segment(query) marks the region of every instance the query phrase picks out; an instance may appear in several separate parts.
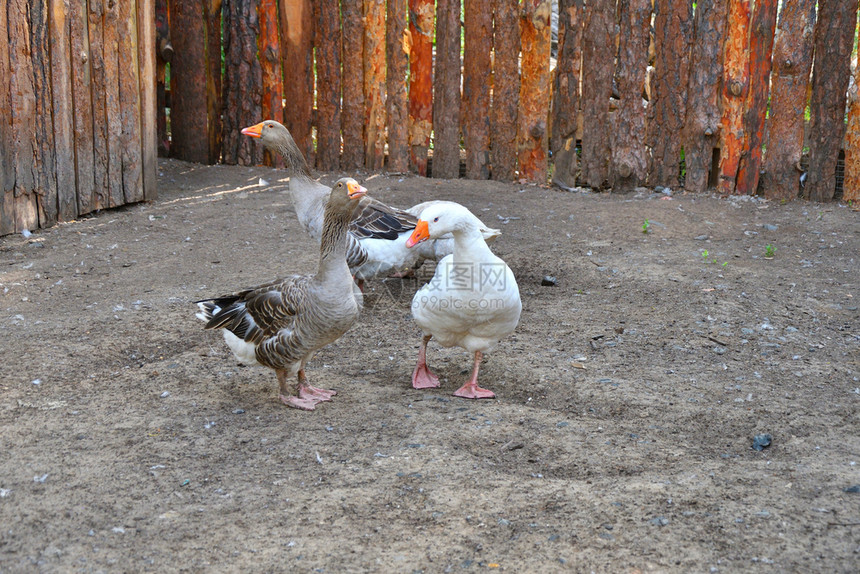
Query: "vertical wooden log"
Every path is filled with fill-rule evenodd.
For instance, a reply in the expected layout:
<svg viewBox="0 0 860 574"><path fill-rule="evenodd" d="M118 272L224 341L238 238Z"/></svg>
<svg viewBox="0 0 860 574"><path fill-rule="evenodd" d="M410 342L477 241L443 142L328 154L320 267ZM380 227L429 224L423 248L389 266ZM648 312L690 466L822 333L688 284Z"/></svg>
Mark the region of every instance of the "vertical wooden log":
<svg viewBox="0 0 860 574"><path fill-rule="evenodd" d="M56 176L58 187L58 219L62 221L71 221L77 217L77 198L75 178L75 165L73 131L73 105L71 79L71 68L69 14L69 4L64 0L51 0L49 24L50 28L51 63L51 77L53 104L52 114L56 162ZM2 90L0 93L0 147L5 139L2 127L7 124L3 115L5 110L10 109L4 103ZM0 77L8 77L2 68L4 46L0 44ZM0 30L7 30L2 20L5 12L0 9ZM0 153L0 173L5 172L2 165L2 153ZM3 190L2 176L0 176L0 195Z"/></svg>
<svg viewBox="0 0 860 574"><path fill-rule="evenodd" d="M609 175L610 185L615 191L628 191L645 184L648 164L645 142L645 110L642 99L650 38L651 0L619 0L620 25L619 36L619 54L616 75L616 81L620 101L616 111L611 140L611 155Z"/></svg>
<svg viewBox="0 0 860 574"><path fill-rule="evenodd" d="M433 177L452 179L459 177L460 155L461 60L460 53L461 37L460 14L460 0L437 0L436 49L436 68L435 72L433 112L434 124L434 146L432 170Z"/></svg>
<svg viewBox="0 0 860 574"><path fill-rule="evenodd" d="M363 0L342 0L341 4L343 45L343 70L342 123L343 151L341 161L342 169L352 171L364 166L364 74L363 70L364 46Z"/></svg>
<svg viewBox="0 0 860 574"><path fill-rule="evenodd" d="M610 2L595 2L592 6L586 5L584 12L584 28L582 42L583 60L582 83L582 104L583 122L582 145L582 178L587 185L593 188L602 188L608 177L608 167L610 152L609 138L610 128L608 115L614 69L614 46L615 4Z"/></svg>
<svg viewBox="0 0 860 574"><path fill-rule="evenodd" d="M312 122L314 103L314 84L313 67L314 59L312 43L313 35L313 8L311 0L279 0L279 10L281 22L281 46L283 62L284 100L289 103L284 110L285 125L290 132L300 150L310 165L314 164L312 132Z"/></svg>
<svg viewBox="0 0 860 574"><path fill-rule="evenodd" d="M721 194L734 194L736 181L741 156L745 148L746 139L743 123L743 112L749 86L749 50L750 0L729 0L729 6L727 36L724 45L723 70L722 107L720 139L720 160L718 189Z"/></svg>
<svg viewBox="0 0 860 574"><path fill-rule="evenodd" d="M259 60L261 67L262 86L261 107L262 118L276 121L280 123L284 123L283 104L283 92L280 45L279 36L279 23L277 7L277 0L260 0L259 11L259 19L260 33L258 39ZM273 154L268 150L264 150L264 164L271 166L283 167L283 160L278 156Z"/></svg>
<svg viewBox="0 0 860 574"><path fill-rule="evenodd" d="M409 27L412 44L410 57L409 112L409 137L411 162L420 175L427 176L427 157L431 133L433 128L432 117L433 106L432 99L433 92L432 77L432 44L435 14L433 0L409 0Z"/></svg>
<svg viewBox="0 0 860 574"><path fill-rule="evenodd" d="M39 227L51 226L57 221L58 207L58 198L52 118L52 94L50 73L51 61L49 38L49 8L47 2L30 2L31 40L35 105L35 116L33 126L36 154L34 194L37 200Z"/></svg>
<svg viewBox="0 0 860 574"><path fill-rule="evenodd" d="M183 33L172 34L174 53L171 63L171 155L176 158L199 163L207 163L209 159L207 101L207 59L204 11L204 0L169 0L171 24L174 29Z"/></svg>
<svg viewBox="0 0 860 574"><path fill-rule="evenodd" d="M126 60L117 52L118 40L118 29L119 5L107 3L105 7L105 15L103 21L104 45L105 120L107 139L107 186L108 204L112 207L125 204L123 189L122 174L122 151L121 147L122 131L122 120L120 103L119 68Z"/></svg>
<svg viewBox="0 0 860 574"><path fill-rule="evenodd" d="M155 60L156 49L155 42L156 35L153 16L154 12L154 0L137 0L137 36L138 60L140 71L140 83L141 134L140 141L141 149L142 191L144 200L153 200L157 198L157 134L155 113L156 109Z"/></svg>
<svg viewBox="0 0 860 574"><path fill-rule="evenodd" d="M720 83L723 71L722 65L723 55L722 45L726 27L728 0L700 0L696 7L694 38L691 53L691 61L685 121L680 140L684 150L686 172L684 186L687 191L702 192L707 191L713 158L713 150L718 144L720 121Z"/></svg>
<svg viewBox="0 0 860 574"><path fill-rule="evenodd" d="M77 211L79 215L89 213L93 210L91 202L94 190L94 173L93 129L91 95L91 82L89 60L89 38L88 40L86 5L84 0L69 0L69 9L72 74L72 87L74 108L73 112L76 184L77 192Z"/></svg>
<svg viewBox="0 0 860 574"><path fill-rule="evenodd" d="M407 28L406 17L408 10L408 0L387 0L387 30L386 34L388 71L386 80L387 90L388 168L391 172L405 173L409 167L409 101L407 95L407 78L410 62L409 52L411 43ZM414 50L411 56L414 62L415 55Z"/></svg>
<svg viewBox="0 0 860 574"><path fill-rule="evenodd" d="M809 165L804 197L814 201L828 201L834 198L836 182L836 167L839 153L845 134L845 117L846 93L850 78L850 62L857 19L858 1L818 0L818 20L815 31L815 67L813 72L810 104L809 153Z"/></svg>
<svg viewBox="0 0 860 574"><path fill-rule="evenodd" d="M338 170L340 166L341 138L341 62L342 44L339 1L335 0L318 0L316 4L318 15L316 22L317 78L317 167L322 170Z"/></svg>
<svg viewBox="0 0 860 574"><path fill-rule="evenodd" d="M129 2L120 2L118 17L118 47L121 64L119 70L120 103L122 130L121 144L122 150L121 154L123 179L123 189L125 204L144 200L142 153L142 135L140 89L140 80L138 75L141 70L138 52L137 15L135 6Z"/></svg>
<svg viewBox="0 0 860 574"><path fill-rule="evenodd" d="M490 128L491 132L491 156L492 178L499 181L513 181L517 175L517 116L519 107L520 87L519 59L520 47L520 21L518 0L493 0L493 49L492 104Z"/></svg>
<svg viewBox="0 0 860 574"><path fill-rule="evenodd" d="M108 135L105 66L105 54L106 48L103 43L104 2L99 0L88 0L88 31L90 50L90 69L92 85L92 103L94 170L94 186L91 206L93 210L99 210L110 206L108 176L109 165L108 158ZM112 45L106 50L113 50Z"/></svg>
<svg viewBox="0 0 860 574"><path fill-rule="evenodd" d="M747 151L741 159L736 184L736 193L750 195L754 195L757 189L761 167L762 153L762 146L764 142L764 127L768 104L770 84L771 61L777 13L777 0L757 0L751 23L750 50L750 86L744 119L744 131L747 136L746 147Z"/></svg>
<svg viewBox="0 0 860 574"><path fill-rule="evenodd" d="M12 123L11 84L5 80L11 77L11 71L9 57L9 43L8 12L5 8L0 10L0 77L5 79L0 85L0 235L14 233L15 229L14 194L15 179L14 174L14 157Z"/></svg>
<svg viewBox="0 0 860 574"><path fill-rule="evenodd" d="M848 119L845 143L845 167L843 183L843 201L850 201L855 202L860 200L860 58L854 63L854 81L848 92Z"/></svg>
<svg viewBox="0 0 860 574"><path fill-rule="evenodd" d="M385 0L364 0L365 20L364 55L365 133L365 166L372 171L382 170L384 166L385 136L385 98L386 76L385 31Z"/></svg>
<svg viewBox="0 0 860 574"><path fill-rule="evenodd" d="M240 134L240 129L261 122L262 74L257 55L257 44L256 39L259 32L259 25L257 15L257 0L223 0L225 71L223 85L223 124L222 153L224 164L255 165L260 163L262 158L261 149L249 138ZM286 83L291 82L288 77Z"/></svg>
<svg viewBox="0 0 860 574"><path fill-rule="evenodd" d="M489 179L489 126L490 92L489 88L490 70L490 53L492 41L492 14L490 0L464 0L464 26L465 40L463 58L463 88L462 123L463 137L466 153L466 177L472 179Z"/></svg>
<svg viewBox="0 0 860 574"><path fill-rule="evenodd" d="M579 89L582 57L583 7L582 0L560 0L559 7L558 55L553 87L553 94L550 141L549 146L553 156L553 182L565 188L572 188L576 185L577 159L575 150L577 125L580 105L580 96Z"/></svg>
<svg viewBox="0 0 860 574"><path fill-rule="evenodd" d="M221 158L222 144L222 88L222 0L206 0L204 16L206 20L207 55L207 85L206 83L209 162L211 164L218 163Z"/></svg>
<svg viewBox="0 0 860 574"><path fill-rule="evenodd" d="M806 107L813 51L813 34L816 16L816 0L786 0L781 11L773 56L773 70L771 80L771 94L767 136L768 148L765 154L762 181L765 196L769 199L791 200L798 198L800 187L800 162L802 153L804 132L804 115Z"/></svg>
<svg viewBox="0 0 860 574"><path fill-rule="evenodd" d="M521 21L522 73L519 101L517 142L520 178L537 183L545 183L547 175L547 156L548 136L547 121L549 116L550 92L549 62L551 41L551 30L550 26L551 8L551 0L524 0Z"/></svg>
<svg viewBox="0 0 860 574"><path fill-rule="evenodd" d="M677 187L680 173L680 157L681 147L679 135L684 124L689 78L690 46L692 39L692 3L688 0L657 0L655 4L655 78L649 110L648 136L652 153L648 176L648 185Z"/></svg>

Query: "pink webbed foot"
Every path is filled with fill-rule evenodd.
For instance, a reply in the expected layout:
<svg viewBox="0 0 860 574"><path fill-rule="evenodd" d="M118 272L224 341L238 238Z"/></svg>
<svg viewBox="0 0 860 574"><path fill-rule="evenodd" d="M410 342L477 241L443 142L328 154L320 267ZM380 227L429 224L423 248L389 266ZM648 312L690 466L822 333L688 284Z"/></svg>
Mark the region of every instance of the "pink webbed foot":
<svg viewBox="0 0 860 574"><path fill-rule="evenodd" d="M330 401L333 396L337 394L337 391L319 388L304 384L299 386L298 394L301 399L312 400L317 402Z"/></svg>
<svg viewBox="0 0 860 574"><path fill-rule="evenodd" d="M290 395L279 394L279 398L286 406L302 410L311 411L315 410L315 405L320 401L305 399Z"/></svg>
<svg viewBox="0 0 860 574"><path fill-rule="evenodd" d="M431 372L425 363L419 363L414 370L412 378L412 384L414 389L436 388L441 385L437 376Z"/></svg>
<svg viewBox="0 0 860 574"><path fill-rule="evenodd" d="M475 384L466 383L463 386L453 393L456 396L463 398L475 399L486 398L495 398L495 394L490 390L479 387Z"/></svg>

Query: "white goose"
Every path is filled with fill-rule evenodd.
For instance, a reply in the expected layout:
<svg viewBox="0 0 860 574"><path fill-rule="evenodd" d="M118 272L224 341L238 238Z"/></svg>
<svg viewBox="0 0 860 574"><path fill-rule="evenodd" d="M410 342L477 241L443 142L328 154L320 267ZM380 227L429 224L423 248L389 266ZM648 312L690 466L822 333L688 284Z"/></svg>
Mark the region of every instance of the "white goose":
<svg viewBox="0 0 860 574"><path fill-rule="evenodd" d="M492 391L478 387L477 380L483 354L492 350L502 338L512 333L518 323L522 306L516 279L507 264L489 249L480 231L481 221L463 206L452 202L439 202L426 208L406 244L410 246L451 233L453 237L453 253L442 259L437 265L434 277L415 294L412 305L413 318L424 333L412 379L414 389L439 387L439 380L429 369L426 362L426 346L433 336L444 347L458 346L474 354L474 364L471 378L453 394L465 398L491 398L495 396Z"/></svg>
<svg viewBox="0 0 860 574"><path fill-rule="evenodd" d="M322 229L319 268L315 275L293 276L226 296L199 301L197 317L207 322L206 329L223 328L225 340L239 361L248 364L259 364L275 370L279 381L281 401L289 407L313 411L317 403L330 400L336 391L309 386L304 367L316 351L340 338L358 318L361 307L361 294L355 285L346 262L348 227L353 214L366 190L351 178L343 178L335 184L326 207ZM287 380L295 375L298 379L297 395L291 395Z"/></svg>
<svg viewBox="0 0 860 574"><path fill-rule="evenodd" d="M450 236L436 241L432 241L418 249L408 249L405 244L424 208L436 202L424 202L405 211L391 207L379 201L366 197L361 202L350 225L350 234L347 261L360 286L367 279L406 271L421 264L424 259L438 260L451 252L452 242ZM320 240L323 212L330 188L314 180L304 157L286 127L274 120L268 120L241 130L242 134L259 139L267 149L282 156L286 171L290 178L290 192L300 225L316 240ZM498 229L492 229L481 223L480 227L485 239L490 242L501 233Z"/></svg>

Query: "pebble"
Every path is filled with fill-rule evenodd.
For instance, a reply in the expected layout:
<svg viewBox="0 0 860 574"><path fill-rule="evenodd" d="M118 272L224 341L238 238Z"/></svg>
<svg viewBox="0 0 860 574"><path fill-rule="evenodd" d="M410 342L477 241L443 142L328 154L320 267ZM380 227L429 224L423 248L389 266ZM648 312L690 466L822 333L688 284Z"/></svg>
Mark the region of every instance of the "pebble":
<svg viewBox="0 0 860 574"><path fill-rule="evenodd" d="M543 286L554 286L558 283L556 277L549 275L542 277L541 284Z"/></svg>
<svg viewBox="0 0 860 574"><path fill-rule="evenodd" d="M844 492L849 493L860 493L860 484L856 485L854 485L846 488L845 487Z"/></svg>
<svg viewBox="0 0 860 574"><path fill-rule="evenodd" d="M669 524L669 519L666 518L662 516L658 516L650 520L650 524L662 527L663 526L665 526Z"/></svg>
<svg viewBox="0 0 860 574"><path fill-rule="evenodd" d="M244 414L246 410L239 408L232 410L233 415L234 414Z"/></svg>
<svg viewBox="0 0 860 574"><path fill-rule="evenodd" d="M770 446L772 442L772 436L769 434L761 434L755 436L753 441L752 448L757 451L761 451L765 448Z"/></svg>
<svg viewBox="0 0 860 574"><path fill-rule="evenodd" d="M170 392L169 391L165 391L161 393L160 397L162 398L166 398L170 396Z"/></svg>

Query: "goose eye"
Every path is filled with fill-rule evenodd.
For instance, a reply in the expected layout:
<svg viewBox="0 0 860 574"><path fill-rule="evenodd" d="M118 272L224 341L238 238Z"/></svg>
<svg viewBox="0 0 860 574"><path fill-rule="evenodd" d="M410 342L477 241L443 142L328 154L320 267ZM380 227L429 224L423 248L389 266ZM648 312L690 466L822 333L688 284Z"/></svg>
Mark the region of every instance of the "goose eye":
<svg viewBox="0 0 860 574"><path fill-rule="evenodd" d="M435 217L433 220L433 222L437 222L439 221L439 217Z"/></svg>

